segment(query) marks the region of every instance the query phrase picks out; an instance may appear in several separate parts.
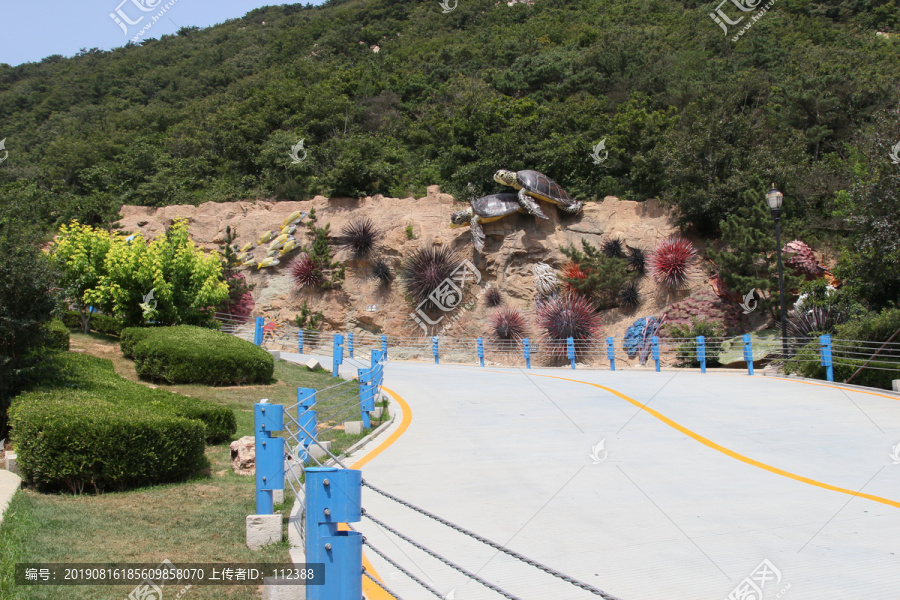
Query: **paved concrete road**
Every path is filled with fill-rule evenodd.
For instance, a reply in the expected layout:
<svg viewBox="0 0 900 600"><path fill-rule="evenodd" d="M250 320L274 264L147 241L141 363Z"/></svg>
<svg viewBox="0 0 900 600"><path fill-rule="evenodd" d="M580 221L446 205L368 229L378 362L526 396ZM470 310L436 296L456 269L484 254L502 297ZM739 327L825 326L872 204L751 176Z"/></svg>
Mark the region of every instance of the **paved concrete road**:
<svg viewBox="0 0 900 600"><path fill-rule="evenodd" d="M763 599L898 600L900 593L900 466L891 458L892 447L900 442L900 396L849 390L770 377L677 372L483 369L472 367L388 363L385 385L411 405L412 421L406 433L362 468L365 479L389 492L625 600L723 600L766 559L776 569L766 578ZM597 597L531 568L364 489L364 506L372 515L522 599L561 600ZM449 599L469 600L501 597L365 520L359 526L370 541ZM367 555L388 585L406 600L434 597L369 551Z"/></svg>

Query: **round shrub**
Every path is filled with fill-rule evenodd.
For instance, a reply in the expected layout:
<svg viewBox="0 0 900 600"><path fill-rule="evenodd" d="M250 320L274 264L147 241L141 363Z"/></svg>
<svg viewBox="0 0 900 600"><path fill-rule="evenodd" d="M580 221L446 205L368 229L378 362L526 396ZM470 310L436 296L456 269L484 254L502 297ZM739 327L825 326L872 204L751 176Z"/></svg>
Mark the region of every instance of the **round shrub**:
<svg viewBox="0 0 900 600"><path fill-rule="evenodd" d="M135 344L143 340L152 332L152 328L142 327L130 327L122 330L120 336L120 348L124 356L133 360L134 356L133 352Z"/></svg>
<svg viewBox="0 0 900 600"><path fill-rule="evenodd" d="M267 383L273 378L274 360L269 353L249 342L227 334L199 327L183 325L148 329L142 340L134 345L133 352L136 370L140 377L151 380L172 383L201 383L209 385L237 385L255 383Z"/></svg>

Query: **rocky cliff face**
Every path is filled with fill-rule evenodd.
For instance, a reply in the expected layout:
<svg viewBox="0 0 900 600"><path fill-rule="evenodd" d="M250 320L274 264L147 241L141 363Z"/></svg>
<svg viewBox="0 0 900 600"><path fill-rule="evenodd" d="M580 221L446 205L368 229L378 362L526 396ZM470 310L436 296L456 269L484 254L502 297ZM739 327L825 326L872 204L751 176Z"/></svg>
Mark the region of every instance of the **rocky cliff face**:
<svg viewBox="0 0 900 600"><path fill-rule="evenodd" d="M386 198L379 195L357 199L316 197L306 202L251 201L157 208L123 206L121 225L125 231L139 231L149 238L164 230L176 218L188 218L195 243L211 250L224 239L226 225L238 232L238 243L255 242L265 231L277 229L290 212L315 208L320 227L330 222L333 235L358 215L371 218L384 232L377 251L399 276L402 261L422 245L446 245L473 263L482 275L481 288L488 284L501 290L507 302L533 317L532 300L534 293L532 265L542 261L559 268L568 261L559 248L574 245L580 248L582 238L598 246L605 236L622 237L628 245L651 249L660 240L678 233L671 215L654 200L639 203L608 197L597 203L587 203L579 215L569 215L559 212L554 205L541 204L550 220L539 220L527 215L513 215L483 226L487 239L483 255L474 251L469 228L450 228L450 214L467 206L432 185L424 198ZM286 323L292 322L304 299L312 309L323 312L326 331L385 333L391 336L425 336L410 314L414 308L405 300L402 282L397 280L387 289L371 276L371 261L353 260L347 250L339 250L334 257L347 265L346 279L338 290L304 290L294 295L287 267L298 252L283 257L278 267L258 270L251 266L244 269L249 281L255 284L255 314ZM646 276L639 281L643 302L636 310L613 309L603 312L601 335L621 336L637 317L659 314L667 305L707 285L702 265L696 266L685 289L675 293L667 291ZM486 335L491 310L479 299L471 310L465 311L443 335L454 338L468 338ZM302 226L295 235L299 244L308 243ZM466 300L477 298L478 288L469 291ZM415 238L409 239L405 230L411 224ZM693 240L701 251L702 242ZM257 260L265 253L257 250Z"/></svg>

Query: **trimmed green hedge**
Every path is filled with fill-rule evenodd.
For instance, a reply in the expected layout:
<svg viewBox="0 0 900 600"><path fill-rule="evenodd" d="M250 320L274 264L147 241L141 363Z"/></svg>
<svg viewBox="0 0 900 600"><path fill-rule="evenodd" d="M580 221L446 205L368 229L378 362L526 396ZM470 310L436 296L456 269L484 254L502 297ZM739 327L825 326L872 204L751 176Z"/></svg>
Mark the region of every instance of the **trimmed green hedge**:
<svg viewBox="0 0 900 600"><path fill-rule="evenodd" d="M182 325L184 326L152 328L140 333L129 331L126 342L121 343L123 351L133 355L136 370L142 378L171 383L201 383L211 385L235 385L271 382L274 370L274 360L268 352L249 342L227 334L199 327Z"/></svg>
<svg viewBox="0 0 900 600"><path fill-rule="evenodd" d="M123 328L123 323L121 319L103 314L93 313L91 317L89 325L92 331L109 335L119 335ZM67 328L74 330L82 331L83 328L80 315L77 311L69 311L65 313L62 319Z"/></svg>
<svg viewBox="0 0 900 600"><path fill-rule="evenodd" d="M120 336L120 348L124 356L134 360L134 346L139 342L144 340L152 331L152 328L140 327L130 327L122 330Z"/></svg>
<svg viewBox="0 0 900 600"><path fill-rule="evenodd" d="M9 413L21 471L27 479L44 486L67 487L76 493L85 487L125 489L129 487L182 479L196 472L204 463L205 441L215 442L228 440L237 430L235 415L230 409L205 400L178 395L167 391L150 388L124 379L115 374L111 361L80 354L66 353L50 359L58 362L56 379L47 382L39 389L21 394L14 401Z"/></svg>
<svg viewBox="0 0 900 600"><path fill-rule="evenodd" d="M52 319L45 327L47 337L45 343L45 347L51 350L64 351L68 351L70 347L70 337L68 329L64 323L58 319Z"/></svg>

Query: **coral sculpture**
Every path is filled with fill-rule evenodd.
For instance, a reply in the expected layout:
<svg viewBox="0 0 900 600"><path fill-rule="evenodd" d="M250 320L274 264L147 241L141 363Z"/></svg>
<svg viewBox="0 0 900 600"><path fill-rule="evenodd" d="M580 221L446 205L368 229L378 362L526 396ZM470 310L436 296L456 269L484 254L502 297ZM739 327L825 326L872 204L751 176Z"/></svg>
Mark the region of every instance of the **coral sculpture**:
<svg viewBox="0 0 900 600"><path fill-rule="evenodd" d="M786 245L782 250L785 265L805 275L816 277L822 276L826 271L825 267L819 264L814 252L808 245L799 240L793 240Z"/></svg>

